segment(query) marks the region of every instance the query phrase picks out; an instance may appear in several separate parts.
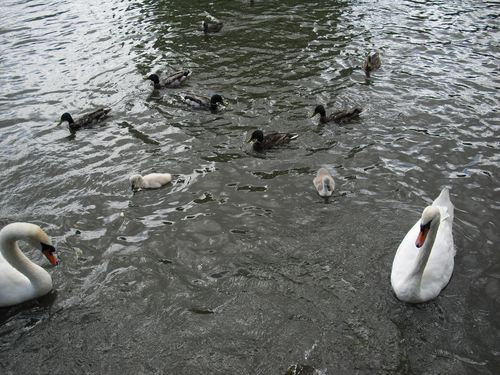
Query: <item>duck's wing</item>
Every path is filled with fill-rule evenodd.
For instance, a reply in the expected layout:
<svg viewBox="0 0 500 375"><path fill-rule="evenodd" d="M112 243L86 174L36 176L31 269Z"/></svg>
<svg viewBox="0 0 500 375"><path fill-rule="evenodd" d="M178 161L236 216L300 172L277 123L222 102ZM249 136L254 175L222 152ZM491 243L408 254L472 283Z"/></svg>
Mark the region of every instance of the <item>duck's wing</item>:
<svg viewBox="0 0 500 375"><path fill-rule="evenodd" d="M191 71L189 70L185 70L183 71L179 71L172 74L164 79L163 84L165 86L170 87L174 87L179 85L184 81L191 75Z"/></svg>
<svg viewBox="0 0 500 375"><path fill-rule="evenodd" d="M108 114L111 110L111 108L101 108L99 109L83 116L75 122L78 126L89 126L95 123L100 122L104 120L109 117Z"/></svg>
<svg viewBox="0 0 500 375"><path fill-rule="evenodd" d="M336 122L341 122L348 121L353 118L358 117L362 110L361 108L356 107L351 109L345 110L341 110L334 112L331 116L331 120L335 121Z"/></svg>
<svg viewBox="0 0 500 375"><path fill-rule="evenodd" d="M210 102L210 99L206 97L194 95L195 94L185 94L183 97L184 102L189 105L196 108L204 107L208 107Z"/></svg>
<svg viewBox="0 0 500 375"><path fill-rule="evenodd" d="M297 138L299 134L293 133L285 133L273 132L275 133L270 133L265 136L263 142L266 147L270 147L288 143L292 140Z"/></svg>

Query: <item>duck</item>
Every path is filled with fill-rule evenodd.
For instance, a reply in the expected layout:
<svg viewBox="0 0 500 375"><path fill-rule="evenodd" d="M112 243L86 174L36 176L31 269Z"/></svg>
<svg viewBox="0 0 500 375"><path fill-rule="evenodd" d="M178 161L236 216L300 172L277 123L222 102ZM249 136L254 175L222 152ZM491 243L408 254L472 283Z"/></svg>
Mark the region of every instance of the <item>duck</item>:
<svg viewBox="0 0 500 375"><path fill-rule="evenodd" d="M323 124L330 122L335 122L340 123L348 121L354 118L359 116L362 111L362 109L358 107L355 107L351 109L347 109L341 110L334 112L327 117L325 109L323 105L317 105L311 118L319 114L320 116L320 123Z"/></svg>
<svg viewBox="0 0 500 375"><path fill-rule="evenodd" d="M252 132L250 139L246 143L253 143L252 147L254 151L261 152L276 146L287 144L292 140L298 138L298 134L294 133L287 133L273 132L266 135L260 130L256 130Z"/></svg>
<svg viewBox="0 0 500 375"><path fill-rule="evenodd" d="M62 124L64 122L68 122L70 130L74 131L78 130L82 128L89 127L96 123L101 122L108 118L110 116L106 115L112 110L109 108L100 108L100 109L85 115L75 120L74 120L70 114L66 112L61 115L60 121L58 125Z"/></svg>
<svg viewBox="0 0 500 375"><path fill-rule="evenodd" d="M189 70L182 70L184 71L179 71L169 75L168 77L161 78L156 74L152 74L147 77L147 79L152 81L155 89L172 88L178 87L185 81L189 78L192 72Z"/></svg>
<svg viewBox="0 0 500 375"><path fill-rule="evenodd" d="M322 197L329 197L333 194L335 187L335 183L333 177L330 172L326 168L322 167L317 172L316 176L313 180L314 185L318 193Z"/></svg>
<svg viewBox="0 0 500 375"><path fill-rule="evenodd" d="M138 174L130 176L129 180L130 182L132 191L136 192L145 189L154 189L159 188L171 182L172 178L171 174L167 173L153 173L142 176Z"/></svg>
<svg viewBox="0 0 500 375"><path fill-rule="evenodd" d="M22 241L40 249L50 263L54 266L58 265L59 261L56 255L56 250L52 244L49 237L38 225L22 222L17 222L6 225L0 230L0 307L4 307L13 306L42 296L50 292L53 287L52 279L49 273L45 269L34 263L25 256L18 245L17 241Z"/></svg>
<svg viewBox="0 0 500 375"><path fill-rule="evenodd" d="M392 266L391 275L391 286L399 300L409 303L422 303L436 298L449 282L453 272L455 251L452 232L454 213L454 207L450 199L449 190L445 187L431 205L424 208L421 217L407 233L397 249Z"/></svg>
<svg viewBox="0 0 500 375"><path fill-rule="evenodd" d="M212 22L207 22L206 20L202 21L201 26L201 27L205 34L210 33L214 33L218 32L222 29L223 25L224 24L220 21L214 18Z"/></svg>
<svg viewBox="0 0 500 375"><path fill-rule="evenodd" d="M225 103L222 96L218 94L215 94L210 97L200 96L192 94L186 94L181 97L185 103L194 108L200 109L204 109L213 111L217 111L220 107L220 105L225 105Z"/></svg>
<svg viewBox="0 0 500 375"><path fill-rule="evenodd" d="M368 75L371 71L377 70L381 65L381 61L380 57L379 52L375 52L373 53L368 55L363 65L363 68Z"/></svg>

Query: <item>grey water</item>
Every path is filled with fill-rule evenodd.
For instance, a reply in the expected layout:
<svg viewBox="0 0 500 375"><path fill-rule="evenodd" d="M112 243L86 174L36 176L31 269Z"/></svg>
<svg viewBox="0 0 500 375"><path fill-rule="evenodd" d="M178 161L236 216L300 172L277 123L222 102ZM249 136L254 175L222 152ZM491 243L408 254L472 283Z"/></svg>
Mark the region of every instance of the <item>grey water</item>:
<svg viewBox="0 0 500 375"><path fill-rule="evenodd" d="M23 246L28 256L51 273L55 289L47 296L20 306L0 309L0 374L292 374L295 366L310 374L498 374L500 370L500 234L499 4L492 1L212 1L155 1L145 0L77 1L3 0L0 7L0 225L18 221L36 222L52 237L62 263L51 268L36 249ZM420 305L402 304L392 293L389 280L393 257L401 239L443 187L448 185L455 208L454 239L457 252L452 280L437 299ZM297 132L300 137L289 145L259 156L251 152L244 140L255 129ZM73 133L57 123L63 111L77 116L102 106L112 107L112 117L105 123ZM319 125L311 116L316 104L324 104L329 112L343 107L363 106L361 117L344 125ZM161 189L132 193L128 181L129 174L167 171L175 176L173 183ZM183 92L222 95L228 103L224 111L213 113L189 109L180 99ZM146 77L153 72L167 73L185 68L194 72L184 87L155 92ZM312 179L321 165L333 169L337 187L334 197L326 203L315 192ZM203 35L198 25L209 13L225 23L219 34ZM360 67L368 52L378 50L383 66L368 77Z"/></svg>

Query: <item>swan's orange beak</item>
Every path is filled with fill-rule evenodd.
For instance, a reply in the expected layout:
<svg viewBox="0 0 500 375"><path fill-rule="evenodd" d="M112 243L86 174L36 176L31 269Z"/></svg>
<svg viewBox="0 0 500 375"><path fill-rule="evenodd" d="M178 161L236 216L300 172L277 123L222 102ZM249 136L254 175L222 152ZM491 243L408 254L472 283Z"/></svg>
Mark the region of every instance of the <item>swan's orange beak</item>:
<svg viewBox="0 0 500 375"><path fill-rule="evenodd" d="M58 265L59 263L59 261L54 251L47 250L43 250L43 253L51 264L54 266Z"/></svg>
<svg viewBox="0 0 500 375"><path fill-rule="evenodd" d="M415 244L417 248L418 248L422 247L424 243L428 233L430 226L428 225L424 225L426 226L421 226L421 228L418 236L417 237Z"/></svg>

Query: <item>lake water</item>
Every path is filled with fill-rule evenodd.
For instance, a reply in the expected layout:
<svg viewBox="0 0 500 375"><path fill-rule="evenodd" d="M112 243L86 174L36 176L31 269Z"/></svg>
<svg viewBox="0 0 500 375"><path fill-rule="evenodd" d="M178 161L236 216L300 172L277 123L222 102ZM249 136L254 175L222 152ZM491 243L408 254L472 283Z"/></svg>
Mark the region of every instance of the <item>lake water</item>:
<svg viewBox="0 0 500 375"><path fill-rule="evenodd" d="M313 1L50 1L4 0L0 5L0 225L23 220L40 224L53 239L62 263L52 269L36 249L26 249L28 256L51 272L55 291L38 301L0 310L0 373L6 374L285 374L293 365L303 365L303 374L498 374L500 366L500 237L499 4L486 1ZM390 274L393 257L401 239L443 187L448 185L455 208L454 237L457 253L452 281L436 300L416 306L399 302L391 291ZM243 140L255 129L298 132L299 138L288 146L259 156L249 151ZM113 115L105 124L71 134L66 125L56 126L63 111L77 116L101 106L111 106ZM334 124L322 126L310 117L316 104L324 104L329 112L342 107L363 106L361 117L341 127ZM182 88L154 92L146 77L155 71L169 72L189 67L194 73ZM183 92L223 95L228 104L220 114L191 110L179 99ZM128 175L151 172L171 172L175 183L158 190L131 193ZM318 197L311 181L320 165L333 169L338 190L328 204ZM359 68L368 52L380 50L383 66L369 77ZM221 33L205 36L198 28L208 12L225 22Z"/></svg>

